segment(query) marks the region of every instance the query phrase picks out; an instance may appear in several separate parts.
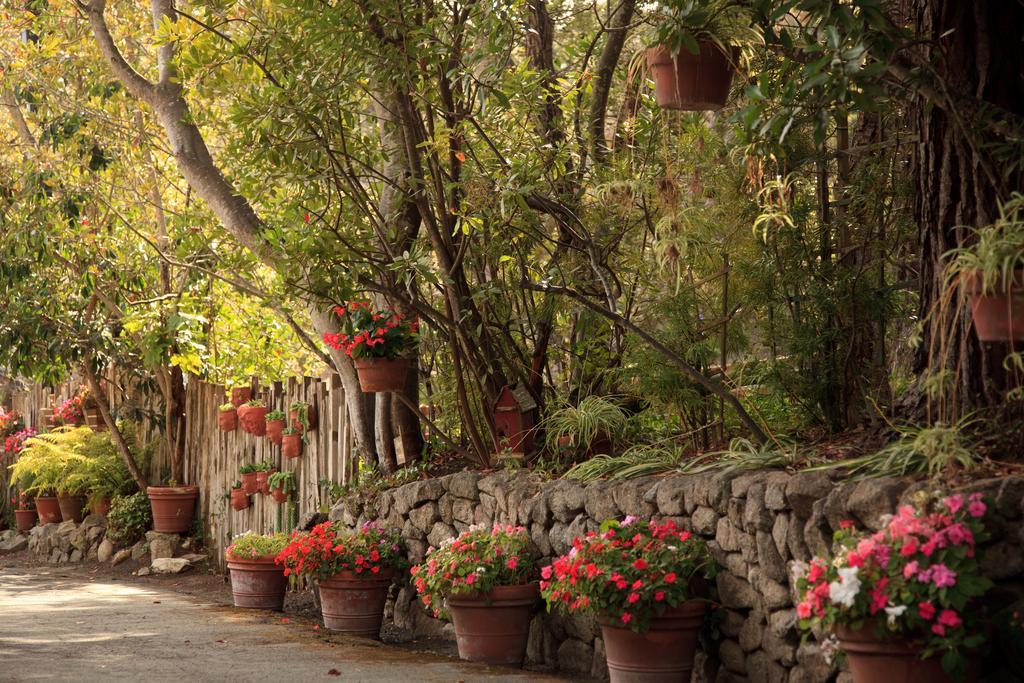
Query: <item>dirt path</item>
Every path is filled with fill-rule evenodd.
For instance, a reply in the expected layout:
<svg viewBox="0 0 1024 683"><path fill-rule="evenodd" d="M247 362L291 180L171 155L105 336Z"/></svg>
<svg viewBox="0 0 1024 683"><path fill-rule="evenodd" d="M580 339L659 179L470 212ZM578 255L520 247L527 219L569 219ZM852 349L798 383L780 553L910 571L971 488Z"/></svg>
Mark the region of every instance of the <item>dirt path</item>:
<svg viewBox="0 0 1024 683"><path fill-rule="evenodd" d="M554 680L539 674L483 667L356 639L345 639L271 613L237 610L192 599L162 587L89 577L59 569L0 567L0 681L283 681L327 680L362 681L509 681Z"/></svg>

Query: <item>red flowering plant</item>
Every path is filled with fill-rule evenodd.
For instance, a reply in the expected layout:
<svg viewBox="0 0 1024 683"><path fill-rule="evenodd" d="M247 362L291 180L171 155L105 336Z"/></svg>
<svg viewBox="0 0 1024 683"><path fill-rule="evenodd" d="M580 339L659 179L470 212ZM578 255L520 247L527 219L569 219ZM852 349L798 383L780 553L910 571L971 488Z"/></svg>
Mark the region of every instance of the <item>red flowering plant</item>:
<svg viewBox="0 0 1024 683"><path fill-rule="evenodd" d="M433 612L435 617L450 618L445 601L449 596L473 593L487 594L496 586L510 586L526 584L538 578L531 540L525 528L520 526L503 526L495 524L490 530L482 526L473 527L456 537L448 539L438 547L428 549L424 563L410 569L413 581L424 605Z"/></svg>
<svg viewBox="0 0 1024 683"><path fill-rule="evenodd" d="M3 451L6 456L15 456L23 450L26 441L37 434L35 428L24 428L4 438Z"/></svg>
<svg viewBox="0 0 1024 683"><path fill-rule="evenodd" d="M65 425L76 425L81 424L84 420L84 406L87 395L87 391L83 391L70 398L65 400L54 409L53 416L55 423Z"/></svg>
<svg viewBox="0 0 1024 683"><path fill-rule="evenodd" d="M877 636L889 634L921 640L924 658L941 653L943 669L954 675L963 675L966 668L964 650L980 645L984 639L980 629L973 627L965 610L971 600L982 596L993 584L980 575L975 546L988 538L983 523L987 507L981 493L966 496L955 494L936 500L925 498L915 506L902 506L878 532L857 532L852 521L844 521L834 537L832 558L813 558L805 575L796 581L802 598L796 608L802 629L845 627L856 629L872 626Z"/></svg>
<svg viewBox="0 0 1024 683"><path fill-rule="evenodd" d="M276 563L285 567L284 575L297 578L326 578L342 572L349 571L359 575L375 575L389 569L401 569L406 561L399 531L386 527L378 522L367 522L357 530L342 529L338 523L325 522L316 526L309 532L293 532L290 541L276 557Z"/></svg>
<svg viewBox="0 0 1024 683"><path fill-rule="evenodd" d="M0 438L5 438L25 429L25 426L21 414L16 411L6 412L0 406Z"/></svg>
<svg viewBox="0 0 1024 683"><path fill-rule="evenodd" d="M550 608L568 612L587 610L596 612L604 618L640 633L648 630L651 617L696 597L693 593L694 579L714 577L716 568L706 544L672 522L644 521L628 517L620 523L611 519L602 524L600 533L592 532L574 539L572 549L542 569L541 591Z"/></svg>
<svg viewBox="0 0 1024 683"><path fill-rule="evenodd" d="M386 309L374 310L369 302L358 302L350 301L344 306L337 306L334 310L341 323L342 331L338 333L324 333L325 343L353 358L397 358L404 355L411 349L418 331L418 321L404 318L401 314Z"/></svg>

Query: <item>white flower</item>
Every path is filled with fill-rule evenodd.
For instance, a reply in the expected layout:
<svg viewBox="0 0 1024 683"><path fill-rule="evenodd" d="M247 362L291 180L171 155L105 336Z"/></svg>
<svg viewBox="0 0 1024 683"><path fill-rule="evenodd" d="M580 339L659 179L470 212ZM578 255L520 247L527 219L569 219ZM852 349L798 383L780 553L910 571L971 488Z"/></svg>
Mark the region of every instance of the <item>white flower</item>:
<svg viewBox="0 0 1024 683"><path fill-rule="evenodd" d="M820 648L826 662L831 665L839 648L839 644L837 638L833 635L829 634L820 644Z"/></svg>
<svg viewBox="0 0 1024 683"><path fill-rule="evenodd" d="M478 566L475 571L477 572L475 573L481 574L485 573L486 569L482 566Z"/></svg>
<svg viewBox="0 0 1024 683"><path fill-rule="evenodd" d="M857 575L858 571L858 567L845 567L838 570L840 580L829 583L829 596L831 601L835 604L843 605L848 608L853 606L854 601L860 590L861 582Z"/></svg>
<svg viewBox="0 0 1024 683"><path fill-rule="evenodd" d="M887 615L888 625L895 625L896 619L902 615L907 609L907 605L900 605L898 606L888 606L884 608Z"/></svg>

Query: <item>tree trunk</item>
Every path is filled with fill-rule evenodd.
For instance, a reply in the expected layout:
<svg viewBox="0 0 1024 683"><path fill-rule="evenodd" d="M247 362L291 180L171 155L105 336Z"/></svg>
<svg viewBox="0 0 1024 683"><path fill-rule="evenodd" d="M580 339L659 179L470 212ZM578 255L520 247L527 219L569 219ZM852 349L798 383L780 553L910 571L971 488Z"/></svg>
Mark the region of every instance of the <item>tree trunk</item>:
<svg viewBox="0 0 1024 683"><path fill-rule="evenodd" d="M1024 114L1024 92L1020 76L1024 69L1024 45L1019 34L1024 23L1024 7L1019 3L1000 0L917 0L915 21L919 38L934 41L926 44L924 57L934 64L942 83L938 96L917 101L918 143L916 153L917 200L915 209L920 241L920 316L925 322L914 370L925 375L951 372L938 412L929 417L948 421L978 405L993 405L1002 399L1006 379L1000 368L1006 345L981 345L973 331L970 314L959 292L954 292L948 306L942 303L945 284L943 254L970 241L970 229L990 224L997 215L997 203L1023 188L1019 163L1007 176L991 148L1019 135L1019 117Z"/></svg>

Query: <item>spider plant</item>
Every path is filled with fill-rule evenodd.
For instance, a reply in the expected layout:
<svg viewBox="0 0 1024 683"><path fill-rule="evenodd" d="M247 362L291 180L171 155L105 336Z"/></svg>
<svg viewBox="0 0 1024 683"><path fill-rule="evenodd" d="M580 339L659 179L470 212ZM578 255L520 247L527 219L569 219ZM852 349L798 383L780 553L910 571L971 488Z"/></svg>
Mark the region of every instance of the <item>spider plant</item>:
<svg viewBox="0 0 1024 683"><path fill-rule="evenodd" d="M570 448L587 448L601 435L613 440L623 431L626 424L626 415L616 402L606 397L594 396L586 396L576 406L565 405L553 412L543 420L542 425L546 433L546 444L549 449L557 450L560 440L564 438Z"/></svg>

